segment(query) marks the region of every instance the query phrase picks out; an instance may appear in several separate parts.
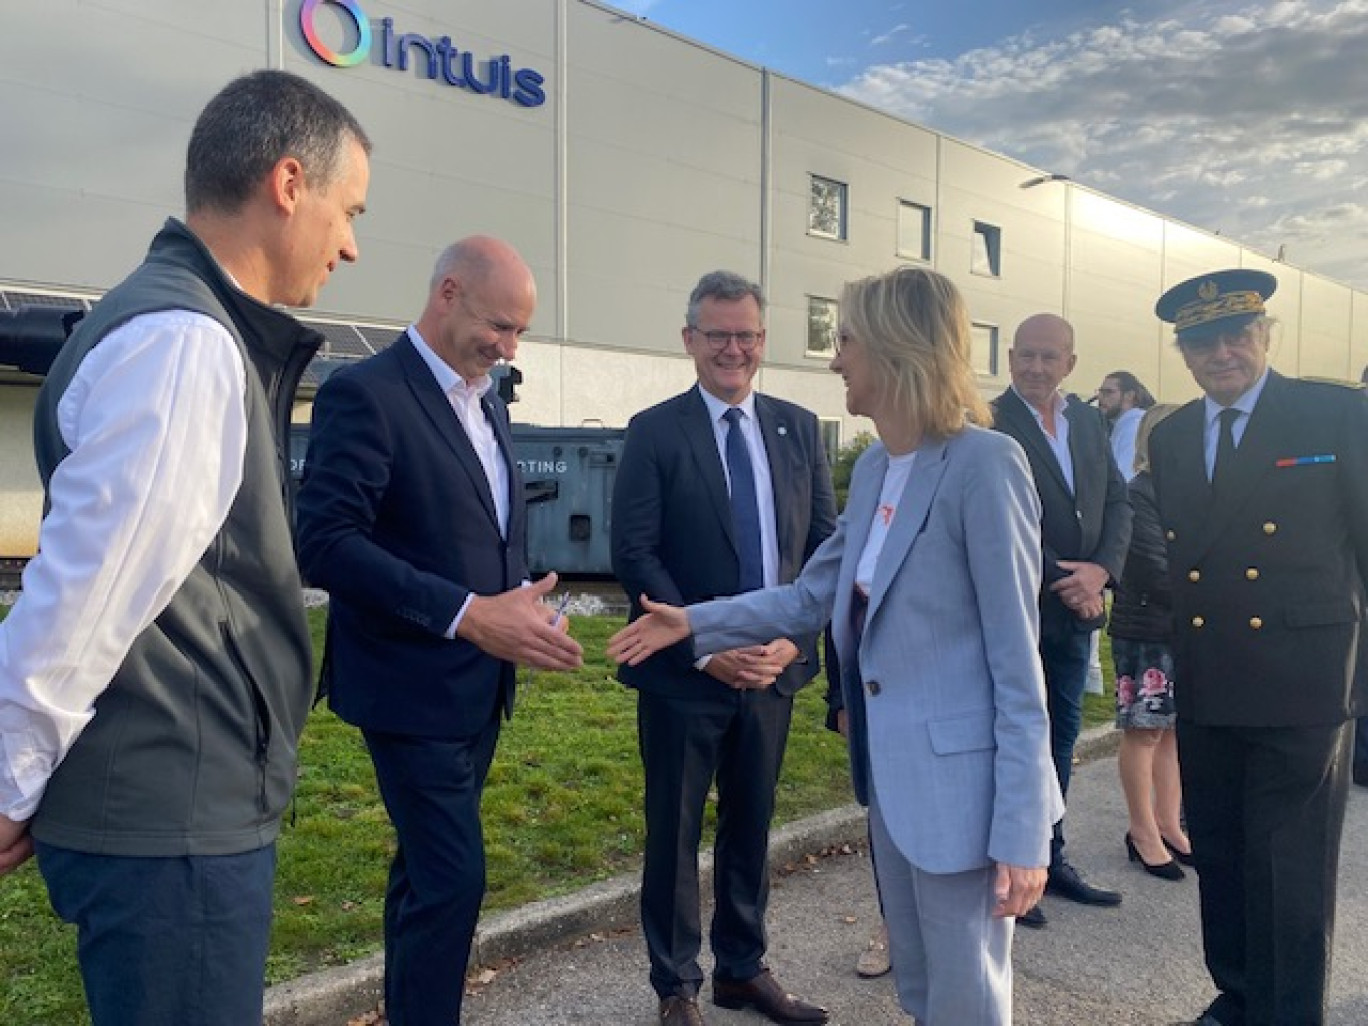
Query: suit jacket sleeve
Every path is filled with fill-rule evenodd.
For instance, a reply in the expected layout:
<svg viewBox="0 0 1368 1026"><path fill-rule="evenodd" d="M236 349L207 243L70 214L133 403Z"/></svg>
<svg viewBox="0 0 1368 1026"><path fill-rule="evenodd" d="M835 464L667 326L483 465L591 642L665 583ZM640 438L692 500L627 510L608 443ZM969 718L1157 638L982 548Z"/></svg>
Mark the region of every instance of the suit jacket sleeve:
<svg viewBox="0 0 1368 1026"><path fill-rule="evenodd" d="M811 509L809 517L809 530L803 554L803 564L807 563L821 545L835 530L837 514L833 482L824 446L821 441L819 425L816 416L809 416L806 423L809 442L811 477ZM811 665L811 674L815 675L818 658L818 634L809 633L790 638L800 651L802 659ZM835 665L835 650L828 633L825 654L829 664ZM831 704L834 692L839 697L839 680L833 687L829 670L827 700ZM828 726L835 727L835 705L828 720Z"/></svg>
<svg viewBox="0 0 1368 1026"><path fill-rule="evenodd" d="M611 543L613 570L634 608L638 608L641 595L674 605L685 604L680 589L660 557L664 504L663 469L654 433L637 416L629 424L616 476L612 499Z"/></svg>
<svg viewBox="0 0 1368 1026"><path fill-rule="evenodd" d="M1048 721L1043 673L1038 657L1039 625L1038 595L1041 578L1040 503L1025 454L1015 446L1008 460L979 464L967 475L963 502L964 536L969 573L974 586L995 710L995 793L990 824L988 854L996 863L1036 868L1047 864L1050 829L1063 810L1055 774L1048 769Z"/></svg>
<svg viewBox="0 0 1368 1026"><path fill-rule="evenodd" d="M299 560L304 577L317 586L376 617L389 618L434 634L444 635L470 593L467 587L413 566L376 543L371 533L389 482L396 444L389 412L360 375L344 373L335 374L317 394L304 481L299 496Z"/></svg>

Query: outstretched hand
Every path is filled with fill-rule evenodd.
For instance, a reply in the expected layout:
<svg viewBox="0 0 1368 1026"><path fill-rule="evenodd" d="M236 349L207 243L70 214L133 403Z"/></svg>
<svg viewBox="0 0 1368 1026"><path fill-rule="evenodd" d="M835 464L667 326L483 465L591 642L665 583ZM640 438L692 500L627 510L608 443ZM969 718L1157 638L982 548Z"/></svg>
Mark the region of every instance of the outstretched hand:
<svg viewBox="0 0 1368 1026"><path fill-rule="evenodd" d="M556 586L557 576L553 571L537 582L492 596L473 596L457 629L456 634L495 658L542 670L562 671L577 669L582 665L582 647L568 635L565 618L542 601Z"/></svg>
<svg viewBox="0 0 1368 1026"><path fill-rule="evenodd" d="M646 613L618 632L608 641L607 654L618 663L636 666L655 653L688 637L691 633L686 609L652 601L643 594L639 600Z"/></svg>

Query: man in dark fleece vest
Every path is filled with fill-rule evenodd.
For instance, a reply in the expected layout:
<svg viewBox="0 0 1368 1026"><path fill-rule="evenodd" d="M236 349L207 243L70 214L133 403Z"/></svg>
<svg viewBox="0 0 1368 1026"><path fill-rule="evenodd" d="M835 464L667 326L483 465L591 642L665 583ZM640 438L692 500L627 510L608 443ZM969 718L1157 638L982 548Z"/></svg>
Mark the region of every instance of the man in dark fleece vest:
<svg viewBox="0 0 1368 1026"><path fill-rule="evenodd" d="M296 75L263 70L230 83L203 110L191 135L185 177L187 217L168 220L142 264L79 324L39 392L34 448L48 498L38 554L25 570L23 595L0 632L0 873L16 867L34 849L56 913L77 927L81 970L94 1026L238 1026L261 1019L277 828L295 780L297 743L311 695L310 650L290 532L288 477L282 454L295 386L321 339L275 306L309 306L337 264L357 259L352 220L365 209L370 142L344 107Z"/></svg>

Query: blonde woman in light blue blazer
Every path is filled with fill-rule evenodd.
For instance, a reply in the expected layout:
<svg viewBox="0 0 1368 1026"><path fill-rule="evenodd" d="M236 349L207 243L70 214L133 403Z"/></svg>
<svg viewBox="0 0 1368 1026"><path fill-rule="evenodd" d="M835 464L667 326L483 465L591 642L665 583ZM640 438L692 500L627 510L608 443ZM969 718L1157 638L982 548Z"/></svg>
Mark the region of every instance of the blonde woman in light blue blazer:
<svg viewBox="0 0 1368 1026"><path fill-rule="evenodd" d="M609 654L631 665L693 633L697 655L817 630L830 620L840 660L855 794L870 810L871 835L900 1001L921 1026L1003 1026L1011 1022L1011 946L1014 918L1036 904L1045 884L1051 826L1064 812L1050 756L1044 681L1037 653L1040 575L1039 503L1026 458L1014 440L984 428L990 417L974 383L967 309L952 282L929 269L901 268L845 287L838 349L830 367L846 381L848 411L873 418L880 438L855 464L848 503L836 529L792 584L681 609L643 600L644 614L612 639Z"/></svg>

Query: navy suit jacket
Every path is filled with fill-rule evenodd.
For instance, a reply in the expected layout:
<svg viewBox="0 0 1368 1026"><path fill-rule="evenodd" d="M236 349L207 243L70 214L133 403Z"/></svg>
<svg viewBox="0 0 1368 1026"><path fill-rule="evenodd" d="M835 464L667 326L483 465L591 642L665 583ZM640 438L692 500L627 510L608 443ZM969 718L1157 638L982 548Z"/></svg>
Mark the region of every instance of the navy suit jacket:
<svg viewBox="0 0 1368 1026"><path fill-rule="evenodd" d="M307 581L330 592L330 613L320 687L341 719L369 730L429 737L470 737L488 725L498 705L511 714L515 666L490 657L468 641L443 636L469 594L495 595L526 580L525 509L504 406L491 392L482 400L508 468L510 514L506 539L500 533L487 478L470 441L432 373L406 333L388 350L333 375L317 393L307 465L298 503L300 564Z"/></svg>
<svg viewBox="0 0 1368 1026"><path fill-rule="evenodd" d="M614 486L611 530L614 571L631 601L631 618L640 616L639 595L680 606L738 592L739 566L725 473L705 403L697 387L636 415L630 422ZM795 404L756 393L755 410L767 453L773 488L779 558L778 583L794 581L808 557L835 528L835 495L815 415ZM618 677L630 686L659 693L686 696L708 693L730 694L725 685L695 668L691 645L686 641L658 654L637 667L621 666ZM806 660L791 664L774 684L780 694L791 695L817 673L816 635L793 638Z"/></svg>
<svg viewBox="0 0 1368 1026"><path fill-rule="evenodd" d="M1156 426L1150 442L1151 472L1165 536L1174 604L1175 695L1179 718L1203 724L1265 727L1331 725L1364 712L1363 679L1355 685L1354 662L1363 649L1366 620L1364 583L1368 578L1368 400L1360 389L1290 379L1271 371L1217 495L1212 493L1205 469L1204 402L1193 401Z"/></svg>
<svg viewBox="0 0 1368 1026"><path fill-rule="evenodd" d="M995 429L1013 437L1026 453L1041 502L1043 565L1040 630L1043 638L1056 638L1065 631L1090 631L1103 625L1105 617L1088 620L1077 618L1048 587L1067 574L1057 566L1059 560L1087 561L1105 567L1114 582L1121 577L1131 536L1132 514L1125 480L1117 469L1100 413L1071 395L1064 414L1069 421L1069 445L1074 471L1074 491L1069 490L1061 468L1032 412L1011 387L993 402Z"/></svg>

